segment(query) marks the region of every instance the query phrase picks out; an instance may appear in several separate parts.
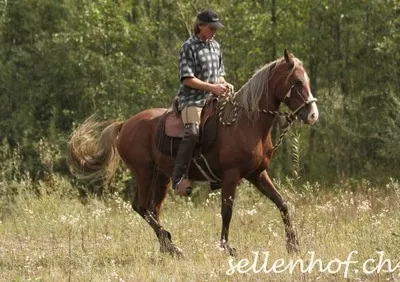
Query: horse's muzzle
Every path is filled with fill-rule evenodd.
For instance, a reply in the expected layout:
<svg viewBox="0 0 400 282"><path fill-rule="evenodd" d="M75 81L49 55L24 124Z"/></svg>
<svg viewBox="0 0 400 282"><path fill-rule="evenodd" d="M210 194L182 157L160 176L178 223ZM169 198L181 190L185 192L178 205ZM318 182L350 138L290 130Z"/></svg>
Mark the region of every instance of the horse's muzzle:
<svg viewBox="0 0 400 282"><path fill-rule="evenodd" d="M317 121L319 117L319 112L316 103L316 99L312 101L311 101L304 106L297 114L298 116L304 123L312 125L317 122Z"/></svg>

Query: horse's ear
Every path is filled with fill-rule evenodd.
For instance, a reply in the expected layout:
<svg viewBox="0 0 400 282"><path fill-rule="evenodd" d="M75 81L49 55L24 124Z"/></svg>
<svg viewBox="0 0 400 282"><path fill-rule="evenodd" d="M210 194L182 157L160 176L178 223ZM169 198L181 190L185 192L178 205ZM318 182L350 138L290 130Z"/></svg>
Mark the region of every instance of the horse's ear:
<svg viewBox="0 0 400 282"><path fill-rule="evenodd" d="M293 56L291 52L290 54L286 48L284 50L284 57L286 62L289 63L293 63Z"/></svg>

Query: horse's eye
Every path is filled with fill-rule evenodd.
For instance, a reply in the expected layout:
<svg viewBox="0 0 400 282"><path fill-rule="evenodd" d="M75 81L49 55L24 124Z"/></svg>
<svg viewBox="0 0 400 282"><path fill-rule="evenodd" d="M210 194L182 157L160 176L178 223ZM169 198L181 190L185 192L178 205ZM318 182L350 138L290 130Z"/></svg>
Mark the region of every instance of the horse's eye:
<svg viewBox="0 0 400 282"><path fill-rule="evenodd" d="M296 80L295 82L295 86L297 87L301 87L303 84L304 83L300 80Z"/></svg>

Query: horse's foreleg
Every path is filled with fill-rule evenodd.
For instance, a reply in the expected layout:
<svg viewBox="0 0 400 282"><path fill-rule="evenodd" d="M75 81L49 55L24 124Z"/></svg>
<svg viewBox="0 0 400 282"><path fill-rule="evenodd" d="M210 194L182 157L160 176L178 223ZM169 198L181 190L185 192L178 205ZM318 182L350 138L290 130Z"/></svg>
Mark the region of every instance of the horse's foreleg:
<svg viewBox="0 0 400 282"><path fill-rule="evenodd" d="M272 182L265 169L263 172L257 175L247 178L253 184L266 196L277 206L281 214L282 219L285 226L285 230L287 238L287 249L289 253L293 252L297 252L299 249L299 245L294 232L292 224L287 205L285 201L278 191L277 191Z"/></svg>
<svg viewBox="0 0 400 282"><path fill-rule="evenodd" d="M229 227L232 215L232 212L236 188L239 178L236 172L232 173L225 173L222 183L222 187L221 200L222 200L221 207L222 225L221 240L220 244L221 248L223 248L232 256L236 255L236 251L234 248L230 247L228 243Z"/></svg>
<svg viewBox="0 0 400 282"><path fill-rule="evenodd" d="M137 188L132 205L133 209L140 215L141 215L154 231L160 243L160 252L167 252L173 255L182 256L182 250L172 243L171 234L161 226L158 220L159 215L159 211L162 201L165 197L167 187L168 179L164 176L153 172L153 168L136 168L133 170L137 184Z"/></svg>

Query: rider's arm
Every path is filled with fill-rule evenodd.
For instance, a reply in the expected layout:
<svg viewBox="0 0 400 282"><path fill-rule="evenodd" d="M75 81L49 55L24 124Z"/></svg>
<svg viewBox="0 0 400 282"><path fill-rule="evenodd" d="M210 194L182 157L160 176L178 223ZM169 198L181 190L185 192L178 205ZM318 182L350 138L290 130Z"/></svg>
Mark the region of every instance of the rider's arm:
<svg viewBox="0 0 400 282"><path fill-rule="evenodd" d="M213 94L218 96L219 95L223 94L226 90L226 86L223 84L213 84L206 82L203 81L195 77L187 77L183 79L182 83L186 86L196 89L212 92Z"/></svg>

